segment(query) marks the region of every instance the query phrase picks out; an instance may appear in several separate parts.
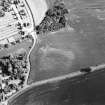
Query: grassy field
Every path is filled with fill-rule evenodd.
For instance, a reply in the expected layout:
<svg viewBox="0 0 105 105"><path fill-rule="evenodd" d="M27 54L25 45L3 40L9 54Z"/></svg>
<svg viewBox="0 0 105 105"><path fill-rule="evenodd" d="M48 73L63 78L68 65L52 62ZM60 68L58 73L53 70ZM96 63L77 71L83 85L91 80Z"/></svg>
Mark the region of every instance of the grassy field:
<svg viewBox="0 0 105 105"><path fill-rule="evenodd" d="M29 48L32 44L33 43L28 40L26 40L22 42L15 45L8 46L10 47L8 48L2 49L0 52L0 57L5 56L11 53L13 53L19 50L20 49L25 49L27 52L28 53L30 49Z"/></svg>
<svg viewBox="0 0 105 105"><path fill-rule="evenodd" d="M68 4L67 7L68 8L75 8L67 15L68 23L67 27L63 30L62 31L51 34L45 35L40 35L40 42L36 44L36 45L31 54L30 58L31 66L31 70L29 78L29 81L34 82L41 80L47 79L53 77L73 72L89 66L97 65L105 62L105 58L104 60L105 54L105 20L100 20L102 19L98 18L99 14L99 12L97 12L96 8L100 8L100 10L101 12L104 7L104 2L101 0L100 2L97 0L98 1L91 0L93 1L79 0L81 1L77 0L75 2L72 0L70 2L67 0L66 4ZM70 30L71 27L75 30L73 31ZM95 9L93 8L91 7L95 7Z"/></svg>

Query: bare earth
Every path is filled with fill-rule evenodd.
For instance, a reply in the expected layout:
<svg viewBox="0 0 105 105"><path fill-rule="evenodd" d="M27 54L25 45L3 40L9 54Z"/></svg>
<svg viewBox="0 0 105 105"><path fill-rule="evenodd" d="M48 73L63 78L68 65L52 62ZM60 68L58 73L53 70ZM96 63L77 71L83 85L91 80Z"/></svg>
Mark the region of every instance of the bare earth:
<svg viewBox="0 0 105 105"><path fill-rule="evenodd" d="M28 2L31 9L33 13L35 21L35 24L38 25L40 23L44 16L45 11L47 10L47 6L45 1L43 0L27 0L27 2Z"/></svg>

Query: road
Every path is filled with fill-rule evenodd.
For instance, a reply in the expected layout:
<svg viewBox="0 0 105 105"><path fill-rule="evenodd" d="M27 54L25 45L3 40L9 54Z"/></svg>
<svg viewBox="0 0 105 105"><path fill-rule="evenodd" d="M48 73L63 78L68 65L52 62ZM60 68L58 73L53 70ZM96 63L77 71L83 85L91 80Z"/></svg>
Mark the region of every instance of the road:
<svg viewBox="0 0 105 105"><path fill-rule="evenodd" d="M34 22L32 23L33 28L30 29L30 34L33 37L33 44L29 52L28 52L28 55L27 55L27 61L28 61L28 72L26 76L26 80L25 81L23 89L20 90L21 90L9 98L8 100L10 99L16 95L21 92L24 91L26 88L31 87L27 84L27 80L28 80L29 74L30 73L30 55L32 51L35 46L37 40L37 36L35 32L34 28L36 24L36 21L35 20L36 18L34 18L31 10L33 10L33 7L32 6L30 6L30 4L29 5L27 1L23 3L27 4L27 9L29 9L29 11L28 12L30 12L30 15L31 17L30 18L31 18L31 22ZM37 2L38 4L41 4L39 8L42 6L43 7L43 5L46 5L44 4L45 2L43 2L42 0L39 1L39 3L38 3L38 1ZM38 12L39 14L38 15L40 15L40 13L42 10L41 10ZM46 6L43 8L45 10L46 9ZM40 18L38 17L39 20ZM32 7L31 9L30 7ZM5 104L7 104L6 102ZM32 2L31 2L32 3ZM35 7L35 6L34 6ZM45 9L44 8L45 8ZM34 12L35 13L35 12ZM42 14L42 13L41 14ZM7 102L7 101L6 101Z"/></svg>
<svg viewBox="0 0 105 105"><path fill-rule="evenodd" d="M30 62L30 55L35 45L37 40L37 36L35 32L31 32L31 34L33 38L33 44L27 56L28 66L28 72L26 78L25 83L24 83L27 88L27 81L29 76L30 70L30 65L31 67Z"/></svg>
<svg viewBox="0 0 105 105"><path fill-rule="evenodd" d="M31 15L31 19L33 19L32 23L33 22L32 24L34 25L32 26L35 27L35 25L39 24L39 23L42 19L44 16L44 14L47 9L47 3L46 5L45 0L37 0L33 1L35 0L30 0L28 1L26 0L26 2L30 10L29 12L31 13L30 17ZM33 27L32 33L31 31L30 34L31 36L32 34L33 40L33 44L27 56L28 65L28 69L29 71L28 71L26 79L25 84L27 87L27 82L29 75L30 71L30 65L31 67L30 62L30 55L35 46L37 40L37 36L35 31Z"/></svg>

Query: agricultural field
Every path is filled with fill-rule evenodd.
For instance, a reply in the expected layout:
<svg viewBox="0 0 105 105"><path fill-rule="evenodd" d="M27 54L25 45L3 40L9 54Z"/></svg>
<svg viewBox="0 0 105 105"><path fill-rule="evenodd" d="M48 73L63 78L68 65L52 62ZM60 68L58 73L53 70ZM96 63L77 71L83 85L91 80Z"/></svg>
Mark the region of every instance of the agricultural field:
<svg viewBox="0 0 105 105"><path fill-rule="evenodd" d="M99 71L85 76L79 76L72 78L68 78L61 80L54 79L52 82L48 82L42 85L36 85L28 89L21 93L17 96L10 100L8 105L47 105L45 104L50 105L104 105L105 103L105 93L103 92L105 88L104 82L105 80L105 74L104 69L103 71ZM87 78L89 79L86 79Z"/></svg>
<svg viewBox="0 0 105 105"><path fill-rule="evenodd" d="M40 29L42 34L38 34L39 38L30 56L31 69L29 79L30 83L33 82L50 78L66 74L76 71L77 71L83 68L101 64L105 62L104 55L105 57L105 50L104 52L105 46L105 4L104 0L94 0L90 1L86 0L70 0L63 1L65 5L65 8L70 12L65 15L66 23L65 27L61 28L59 31L58 27L56 31L53 30L52 32L47 31L43 28L38 28ZM44 21L43 23L38 26L40 27L44 27ZM49 0L47 0L48 3L53 2ZM53 4L52 7L53 9Z"/></svg>
<svg viewBox="0 0 105 105"><path fill-rule="evenodd" d="M5 17L6 20L5 14L8 13L11 19L7 21L5 26L3 21L1 25L0 44L0 85L1 87L0 94L2 105L4 105L3 103L9 101L8 105L104 105L104 101L105 93L104 95L105 88L104 84L105 78L105 34L105 0L32 0L26 1L22 0L14 0L9 2L11 6L7 5L6 7L4 6L1 12L1 18ZM11 20L15 20L14 24L8 24L13 22L9 21ZM15 31L12 27L16 28L16 32L14 35L14 31ZM6 6L7 1L4 2ZM5 32L4 26L7 30Z"/></svg>

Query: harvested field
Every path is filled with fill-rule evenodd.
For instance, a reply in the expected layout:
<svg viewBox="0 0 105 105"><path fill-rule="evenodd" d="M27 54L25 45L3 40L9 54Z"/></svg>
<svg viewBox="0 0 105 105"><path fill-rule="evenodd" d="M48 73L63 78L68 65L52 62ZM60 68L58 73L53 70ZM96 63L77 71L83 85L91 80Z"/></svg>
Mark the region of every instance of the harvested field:
<svg viewBox="0 0 105 105"><path fill-rule="evenodd" d="M28 3L31 9L35 20L35 24L38 25L40 23L44 16L45 11L47 10L47 6L44 0L28 0L30 1L27 0ZM41 15L38 14L39 12L40 14ZM39 6L42 5L41 7Z"/></svg>

